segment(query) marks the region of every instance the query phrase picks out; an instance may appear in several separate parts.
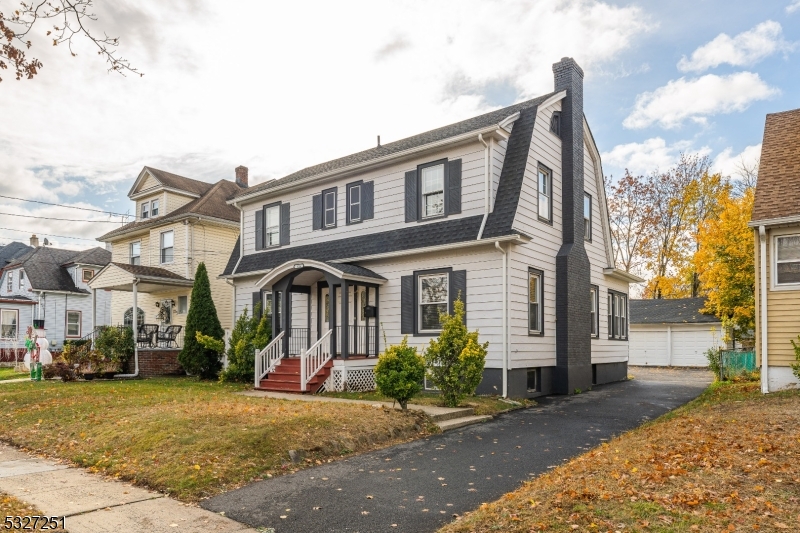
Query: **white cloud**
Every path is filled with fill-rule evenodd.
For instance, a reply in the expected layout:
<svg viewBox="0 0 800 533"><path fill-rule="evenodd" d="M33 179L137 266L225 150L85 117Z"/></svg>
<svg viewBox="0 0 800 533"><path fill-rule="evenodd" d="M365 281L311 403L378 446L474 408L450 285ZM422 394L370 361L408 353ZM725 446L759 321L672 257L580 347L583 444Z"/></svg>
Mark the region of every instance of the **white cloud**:
<svg viewBox="0 0 800 533"><path fill-rule="evenodd" d="M786 12L791 14L797 11L800 11L800 0L793 0L786 8Z"/></svg>
<svg viewBox="0 0 800 533"><path fill-rule="evenodd" d="M676 128L688 119L701 124L706 123L709 116L744 111L753 101L764 100L780 94L779 89L771 87L760 78L758 74L749 72L740 72L725 76L708 74L698 78L673 80L652 92L646 92L637 96L633 111L623 122L624 127L634 129L644 128L656 124L668 129Z"/></svg>
<svg viewBox="0 0 800 533"><path fill-rule="evenodd" d="M692 150L692 142L684 140L668 144L662 137L654 137L641 142L635 142L618 145L607 152L601 154L602 160L607 169L617 169L621 170L628 169L633 175L643 175L659 170L664 170L677 163L682 152L696 153L702 156L710 154L710 149L706 147Z"/></svg>
<svg viewBox="0 0 800 533"><path fill-rule="evenodd" d="M386 143L552 90L552 64L564 56L573 56L590 78L636 43L637 38L653 27L641 7L617 6L597 0L514 0L501 6L480 0L376 2L368 1L292 3L250 2L230 10L226 4L204 0L165 3L154 0L119 0L96 5L98 20L91 25L120 38L120 53L146 74L142 77L111 75L87 42L77 41L77 58L40 38L26 54L42 59L44 67L34 80L15 81L4 74L0 110L7 128L0 129L0 193L67 203L79 199L109 209L102 192L115 191L120 202L111 206L116 212L130 208L124 194L144 164L209 181L232 177L237 164L250 166L251 183L279 177L297 169L374 146L376 134ZM90 227L74 227L79 236L92 237L100 233Z"/></svg>
<svg viewBox="0 0 800 533"><path fill-rule="evenodd" d="M712 171L717 172L728 177L737 177L741 170L742 164L749 168L753 166L760 159L762 144L747 146L743 151L735 155L731 147L726 148L715 157L712 164Z"/></svg>
<svg viewBox="0 0 800 533"><path fill-rule="evenodd" d="M782 28L780 24L774 21L769 20L759 24L752 29L731 37L723 32L711 41L695 50L689 59L684 55L677 65L682 72L699 72L725 64L736 66L747 66L752 65L777 52L788 52L794 49L795 45L784 40L782 36Z"/></svg>

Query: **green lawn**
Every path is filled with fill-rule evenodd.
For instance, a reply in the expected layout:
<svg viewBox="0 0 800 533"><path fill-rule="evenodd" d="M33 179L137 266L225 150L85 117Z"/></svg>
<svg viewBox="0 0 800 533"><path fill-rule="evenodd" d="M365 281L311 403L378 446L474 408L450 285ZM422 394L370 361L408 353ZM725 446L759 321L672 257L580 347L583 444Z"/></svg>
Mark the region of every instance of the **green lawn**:
<svg viewBox="0 0 800 533"><path fill-rule="evenodd" d="M253 480L291 472L307 464L313 464L428 434L430 424L418 414L354 404L292 401L248 397L236 393L250 386L198 381L192 378L160 378L128 381L99 381L63 383L55 381L11 383L0 387L0 400L5 408L0 418L0 434L3 440L39 453L65 459L90 469L165 492L185 501L194 501L241 485ZM291 465L287 450L305 450L306 460L300 465Z"/></svg>
<svg viewBox="0 0 800 533"><path fill-rule="evenodd" d="M30 378L30 373L28 372L21 373L15 372L14 367L0 367L0 381L4 380L24 378Z"/></svg>
<svg viewBox="0 0 800 533"><path fill-rule="evenodd" d="M472 407L475 411L475 415L492 415L517 408L533 405L536 403L529 400L516 400L513 404L502 400L498 397L494 396L470 396L465 398L461 405L463 407ZM324 396L351 399L386 402L392 402L392 399L384 396L377 392L327 392L321 394ZM423 392L409 401L410 404L440 406L443 406L440 394L429 392Z"/></svg>

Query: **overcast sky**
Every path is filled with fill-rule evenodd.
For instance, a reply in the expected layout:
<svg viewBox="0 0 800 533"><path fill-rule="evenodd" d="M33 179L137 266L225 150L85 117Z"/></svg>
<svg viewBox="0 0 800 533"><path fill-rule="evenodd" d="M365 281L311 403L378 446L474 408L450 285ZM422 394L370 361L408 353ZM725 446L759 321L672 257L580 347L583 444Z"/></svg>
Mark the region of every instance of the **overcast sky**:
<svg viewBox="0 0 800 533"><path fill-rule="evenodd" d="M585 71L585 112L602 155L605 175L620 176L626 167L639 174L670 166L682 151L709 154L718 170L729 175L742 157L749 160L759 157L765 113L800 108L800 0L748 1L673 0L668 2L531 1L255 2L96 0L97 29L120 38L120 52L146 75L142 77L111 75L87 42L78 42L77 57L70 57L67 48L47 46L44 24L35 28L34 45L27 54L41 59L45 66L34 80L17 81L0 70L0 194L123 213L134 210L126 195L143 164L201 180L233 179L236 165L249 166L251 184L283 176L295 170L374 146L378 133L385 143L552 91L552 64L564 56L573 56ZM120 224L36 219L0 214L0 244L27 239L32 231L60 246L81 248L97 245L92 239ZM0 199L0 212L68 219L109 220L105 214ZM14 1L0 0L0 11L7 11Z"/></svg>

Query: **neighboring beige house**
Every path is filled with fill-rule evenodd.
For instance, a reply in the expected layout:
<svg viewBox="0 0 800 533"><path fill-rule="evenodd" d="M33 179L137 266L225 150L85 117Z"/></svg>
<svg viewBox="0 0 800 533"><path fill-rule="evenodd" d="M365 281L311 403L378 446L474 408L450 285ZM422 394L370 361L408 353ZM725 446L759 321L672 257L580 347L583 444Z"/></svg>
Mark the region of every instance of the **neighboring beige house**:
<svg viewBox="0 0 800 533"><path fill-rule="evenodd" d="M213 299L223 328L230 331L233 324L232 288L223 280L219 279L239 235L239 210L225 202L247 185L247 167L236 168L236 183L226 180L209 183L180 176L145 166L127 195L136 205L137 220L97 238L112 245L112 262L95 276L89 286L94 290L112 290L111 324L133 324L134 285L138 310L137 324L158 325L161 332L171 325L184 326L195 272L199 263L204 262L208 271ZM182 330L176 346L171 342L170 347L181 347ZM154 342L154 347L167 348L167 344Z"/></svg>
<svg viewBox="0 0 800 533"><path fill-rule="evenodd" d="M790 367L795 361L795 354L790 341L800 335L800 109L767 115L753 212L750 224L755 230L756 300L756 348L762 373L762 390L764 393L799 385Z"/></svg>

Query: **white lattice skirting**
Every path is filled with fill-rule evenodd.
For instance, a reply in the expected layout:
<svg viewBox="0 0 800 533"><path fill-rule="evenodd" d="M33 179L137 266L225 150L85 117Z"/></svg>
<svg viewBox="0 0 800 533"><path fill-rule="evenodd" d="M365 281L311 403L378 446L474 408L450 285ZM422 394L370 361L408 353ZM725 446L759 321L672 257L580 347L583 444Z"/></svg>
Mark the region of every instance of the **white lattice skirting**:
<svg viewBox="0 0 800 533"><path fill-rule="evenodd" d="M330 375L324 384L320 391L337 392L345 391L362 392L375 390L375 383L373 366L365 367L334 366Z"/></svg>

